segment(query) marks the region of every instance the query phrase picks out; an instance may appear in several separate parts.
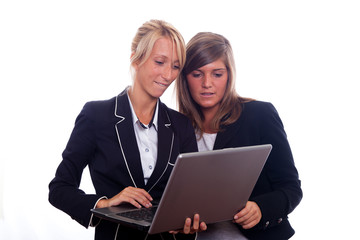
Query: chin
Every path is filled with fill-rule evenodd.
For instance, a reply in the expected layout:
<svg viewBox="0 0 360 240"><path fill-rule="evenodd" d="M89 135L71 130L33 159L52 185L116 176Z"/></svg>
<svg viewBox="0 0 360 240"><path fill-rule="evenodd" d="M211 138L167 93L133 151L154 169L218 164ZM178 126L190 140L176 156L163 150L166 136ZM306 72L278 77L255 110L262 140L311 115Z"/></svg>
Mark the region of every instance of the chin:
<svg viewBox="0 0 360 240"><path fill-rule="evenodd" d="M198 104L203 108L212 108L216 106L216 104L205 102L199 102Z"/></svg>
<svg viewBox="0 0 360 240"><path fill-rule="evenodd" d="M152 97L156 98L160 98L163 94L165 91L157 91L153 93L152 96Z"/></svg>

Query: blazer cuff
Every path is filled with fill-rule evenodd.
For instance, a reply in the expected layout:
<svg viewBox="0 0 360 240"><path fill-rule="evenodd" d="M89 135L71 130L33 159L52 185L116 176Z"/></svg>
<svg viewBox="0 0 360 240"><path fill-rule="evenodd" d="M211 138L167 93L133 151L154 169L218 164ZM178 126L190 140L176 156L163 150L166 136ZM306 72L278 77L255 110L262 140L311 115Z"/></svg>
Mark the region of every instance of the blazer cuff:
<svg viewBox="0 0 360 240"><path fill-rule="evenodd" d="M257 203L260 209L262 214L262 218L259 223L254 227L257 229L265 229L279 225L283 220L287 219L287 215L286 211L287 205L287 199L285 195L280 191L270 193L266 194L255 197L251 200Z"/></svg>
<svg viewBox="0 0 360 240"><path fill-rule="evenodd" d="M95 216L93 215L95 214L91 214L90 222L89 223L89 227L96 227L101 221L101 219ZM96 202L93 208L91 209L95 209L98 202L103 199L109 199L105 196L104 196L100 198L96 201Z"/></svg>

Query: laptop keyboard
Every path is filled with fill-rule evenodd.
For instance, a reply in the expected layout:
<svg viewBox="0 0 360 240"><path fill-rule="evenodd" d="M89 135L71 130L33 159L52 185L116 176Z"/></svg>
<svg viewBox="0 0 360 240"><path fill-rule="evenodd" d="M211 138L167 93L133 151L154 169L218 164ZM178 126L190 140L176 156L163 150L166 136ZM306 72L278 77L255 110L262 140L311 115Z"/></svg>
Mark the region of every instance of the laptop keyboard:
<svg viewBox="0 0 360 240"><path fill-rule="evenodd" d="M148 208L143 208L135 210L125 212L117 213L117 215L125 217L136 220L142 220L149 221L151 222L153 218L156 211L156 207L152 207Z"/></svg>

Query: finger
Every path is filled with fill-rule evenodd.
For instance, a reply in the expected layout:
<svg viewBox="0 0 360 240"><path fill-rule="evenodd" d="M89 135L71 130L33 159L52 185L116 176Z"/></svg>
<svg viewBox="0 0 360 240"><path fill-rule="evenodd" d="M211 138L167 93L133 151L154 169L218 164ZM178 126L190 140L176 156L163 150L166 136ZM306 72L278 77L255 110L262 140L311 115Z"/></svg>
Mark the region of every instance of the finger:
<svg viewBox="0 0 360 240"><path fill-rule="evenodd" d="M258 218L258 214L257 216L256 212L250 212L250 213L236 220L237 223L242 225L247 224L252 221L256 220Z"/></svg>
<svg viewBox="0 0 360 240"><path fill-rule="evenodd" d="M143 206L147 207L151 207L152 205L150 201L152 201L152 199L150 195L143 189L142 189L131 187L125 189L124 194L128 199L132 199L134 200ZM133 201L130 202L133 203Z"/></svg>
<svg viewBox="0 0 360 240"><path fill-rule="evenodd" d="M245 229L248 229L253 227L260 222L261 218L261 214L260 216L256 211L254 211L245 216L241 218L236 220L235 222L240 225Z"/></svg>
<svg viewBox="0 0 360 240"><path fill-rule="evenodd" d="M242 218L247 219L251 216L255 214L260 215L261 218L261 211L257 204L255 202L249 201L245 204L247 205L238 213L234 216L234 218L235 220L240 219ZM242 221L244 220L239 220Z"/></svg>
<svg viewBox="0 0 360 240"><path fill-rule="evenodd" d="M193 223L192 230L195 232L199 230L200 221L200 217L199 214L195 214L194 217Z"/></svg>
<svg viewBox="0 0 360 240"><path fill-rule="evenodd" d="M134 200L143 206L147 208L152 206L151 202L146 198L145 198L141 195L140 195L134 194L136 195L132 195L132 199Z"/></svg>
<svg viewBox="0 0 360 240"><path fill-rule="evenodd" d="M122 192L127 195L132 196L136 196L145 200L151 201L153 200L149 193L147 192L143 189L131 187L126 187Z"/></svg>
<svg viewBox="0 0 360 240"><path fill-rule="evenodd" d="M205 222L201 222L200 226L200 230L202 231L206 231L207 230L207 226Z"/></svg>
<svg viewBox="0 0 360 240"><path fill-rule="evenodd" d="M250 221L250 222L243 225L242 224L242 228L247 229L253 228L258 222L259 221L254 220L252 221Z"/></svg>
<svg viewBox="0 0 360 240"><path fill-rule="evenodd" d="M245 211L247 212L242 212L242 211L240 212L234 216L234 218L235 222L239 224L245 221L245 220L249 218L249 212Z"/></svg>
<svg viewBox="0 0 360 240"><path fill-rule="evenodd" d="M250 216L247 218L242 220L244 221L238 222L243 226L249 224L254 221L256 221L257 217L254 215L252 215Z"/></svg>
<svg viewBox="0 0 360 240"><path fill-rule="evenodd" d="M120 195L118 198L119 204L124 202L129 203L137 208L141 208L142 206L134 197L130 195L130 196L123 194L125 195Z"/></svg>
<svg viewBox="0 0 360 240"><path fill-rule="evenodd" d="M140 208L143 206L148 207L152 206L148 198L147 197L148 195L152 199L151 197L145 190L132 187L127 187L122 191L118 194L112 198L112 205L118 205L124 202L127 202L135 206L135 207Z"/></svg>
<svg viewBox="0 0 360 240"><path fill-rule="evenodd" d="M135 188L135 191L140 194L140 195L144 197L149 201L153 201L153 198L151 196L146 190L138 188Z"/></svg>
<svg viewBox="0 0 360 240"><path fill-rule="evenodd" d="M250 208L248 204L246 204L246 205L242 210L238 212L235 216L237 216L237 218L241 218L247 215L248 213L249 215L250 209Z"/></svg>
<svg viewBox="0 0 360 240"><path fill-rule="evenodd" d="M188 234L190 233L191 229L191 220L190 218L186 218L183 230L183 233Z"/></svg>

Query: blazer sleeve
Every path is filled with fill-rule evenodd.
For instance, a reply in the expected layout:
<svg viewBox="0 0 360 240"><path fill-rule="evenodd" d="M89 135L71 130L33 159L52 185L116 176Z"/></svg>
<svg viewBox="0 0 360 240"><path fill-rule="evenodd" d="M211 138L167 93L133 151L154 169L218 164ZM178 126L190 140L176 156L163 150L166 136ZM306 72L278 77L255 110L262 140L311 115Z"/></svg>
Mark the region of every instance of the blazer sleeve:
<svg viewBox="0 0 360 240"><path fill-rule="evenodd" d="M262 214L262 219L258 226L262 228L270 227L279 224L282 220L286 219L288 214L298 205L302 198L302 193L301 186L297 170L295 166L292 154L283 125L281 120L274 106L270 103L264 103L261 108L257 117L259 124L260 141L265 144L270 143L273 147L263 171L265 179L269 181L270 186L272 190L263 194L259 194L251 199L257 203L261 210Z"/></svg>
<svg viewBox="0 0 360 240"><path fill-rule="evenodd" d="M93 122L89 117L89 113L91 113L91 104L87 103L76 119L75 125L67 145L62 155L63 159L58 167L54 178L49 185L49 201L52 205L68 214L69 215L78 222L85 227L89 226L91 215L90 209L94 208L95 204L101 196L93 194L87 194L79 188L80 183L83 170L87 165L91 158L96 148L96 133Z"/></svg>

